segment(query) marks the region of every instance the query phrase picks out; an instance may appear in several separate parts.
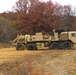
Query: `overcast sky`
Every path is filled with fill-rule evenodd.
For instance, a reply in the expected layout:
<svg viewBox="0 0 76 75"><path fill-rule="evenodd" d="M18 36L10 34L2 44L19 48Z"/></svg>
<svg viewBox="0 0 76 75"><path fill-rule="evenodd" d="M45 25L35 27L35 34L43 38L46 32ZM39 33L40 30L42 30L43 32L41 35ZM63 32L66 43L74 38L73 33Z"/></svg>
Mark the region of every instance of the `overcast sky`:
<svg viewBox="0 0 76 75"><path fill-rule="evenodd" d="M15 5L15 3L19 0L0 0L0 13L4 12L5 11L12 10L13 5Z"/></svg>
<svg viewBox="0 0 76 75"><path fill-rule="evenodd" d="M63 5L67 5L70 4L75 6L76 4L75 0L52 0L53 2L57 2Z"/></svg>
<svg viewBox="0 0 76 75"><path fill-rule="evenodd" d="M1 13L8 10L12 10L13 5L15 5L15 3L19 0L0 0L0 13ZM51 0L54 2L58 2L59 4L66 5L70 4L75 7L76 7L76 3L75 0ZM46 1L48 0L44 0L42 1Z"/></svg>

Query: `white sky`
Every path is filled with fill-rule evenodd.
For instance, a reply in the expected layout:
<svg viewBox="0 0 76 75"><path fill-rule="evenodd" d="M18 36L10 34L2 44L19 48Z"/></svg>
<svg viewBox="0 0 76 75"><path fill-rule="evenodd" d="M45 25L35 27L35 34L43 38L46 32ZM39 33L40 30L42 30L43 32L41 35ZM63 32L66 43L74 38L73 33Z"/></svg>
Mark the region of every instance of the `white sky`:
<svg viewBox="0 0 76 75"><path fill-rule="evenodd" d="M15 5L15 3L19 0L0 0L0 13L4 12L5 11L12 10L13 5Z"/></svg>
<svg viewBox="0 0 76 75"><path fill-rule="evenodd" d="M75 0L52 0L50 1L57 2L60 4L65 5L71 4L70 5L76 6L76 4Z"/></svg>
<svg viewBox="0 0 76 75"><path fill-rule="evenodd" d="M0 0L0 13L1 13L8 10L12 10L13 5L15 5L15 3L19 0ZM54 2L58 2L59 4L66 5L70 4L75 7L76 7L76 3L75 0L51 0ZM46 1L48 0L44 0L42 1Z"/></svg>

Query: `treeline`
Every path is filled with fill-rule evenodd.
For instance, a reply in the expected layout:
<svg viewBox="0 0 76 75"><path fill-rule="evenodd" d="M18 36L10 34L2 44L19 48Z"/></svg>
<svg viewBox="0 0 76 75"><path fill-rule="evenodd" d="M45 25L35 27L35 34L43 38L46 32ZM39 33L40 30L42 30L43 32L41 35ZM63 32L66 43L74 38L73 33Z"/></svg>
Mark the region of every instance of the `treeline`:
<svg viewBox="0 0 76 75"><path fill-rule="evenodd" d="M15 6L13 7L14 11L12 12L5 12L0 14L0 42L8 42L12 40L16 37L17 33L21 33L24 34L28 33L29 34L33 34L33 33L41 31L50 33L51 30L56 29L63 29L68 30L66 29L72 30L76 30L76 18L75 9L71 7L73 6L69 5L65 5L63 6L57 3L54 3L50 0L46 2L43 2L39 0L18 0L20 1L16 2Z"/></svg>

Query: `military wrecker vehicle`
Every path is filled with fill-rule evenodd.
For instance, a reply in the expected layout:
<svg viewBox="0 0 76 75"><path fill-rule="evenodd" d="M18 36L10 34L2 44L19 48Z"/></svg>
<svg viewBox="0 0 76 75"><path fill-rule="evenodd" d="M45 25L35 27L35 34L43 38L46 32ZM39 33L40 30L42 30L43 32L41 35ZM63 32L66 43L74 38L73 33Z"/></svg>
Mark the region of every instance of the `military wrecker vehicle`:
<svg viewBox="0 0 76 75"><path fill-rule="evenodd" d="M75 43L76 45L76 31L69 31L57 30L53 30L53 35L48 34L44 34L41 32L37 33L34 35L28 35L30 34L22 35L18 35L17 37L13 42L13 43L16 47L16 50L24 50L26 47L27 50L31 50L44 49L71 49L72 48Z"/></svg>

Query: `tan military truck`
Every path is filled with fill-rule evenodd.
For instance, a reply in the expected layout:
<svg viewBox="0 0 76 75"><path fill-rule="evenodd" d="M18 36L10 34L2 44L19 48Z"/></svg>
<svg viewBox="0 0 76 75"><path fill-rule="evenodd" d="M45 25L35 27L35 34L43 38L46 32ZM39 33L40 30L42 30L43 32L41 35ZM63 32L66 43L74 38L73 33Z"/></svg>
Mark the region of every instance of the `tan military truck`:
<svg viewBox="0 0 76 75"><path fill-rule="evenodd" d="M61 30L57 30L55 31L54 29L53 34L53 35L48 34L44 34L41 32L34 34L36 35L31 35L25 34L27 35L21 35L17 36L17 37L13 42L14 45L16 45L16 50L24 50L25 48L29 50L45 49L70 49L74 46L72 45L76 43L76 31L72 31L66 32Z"/></svg>

